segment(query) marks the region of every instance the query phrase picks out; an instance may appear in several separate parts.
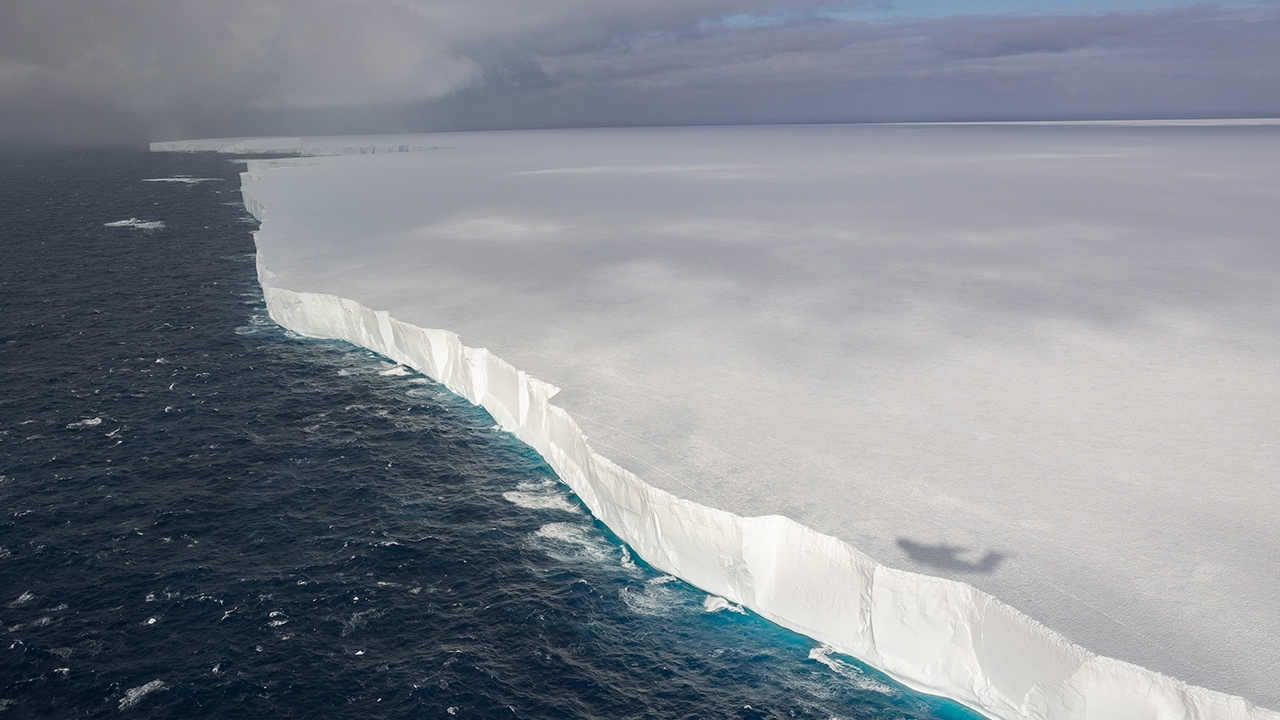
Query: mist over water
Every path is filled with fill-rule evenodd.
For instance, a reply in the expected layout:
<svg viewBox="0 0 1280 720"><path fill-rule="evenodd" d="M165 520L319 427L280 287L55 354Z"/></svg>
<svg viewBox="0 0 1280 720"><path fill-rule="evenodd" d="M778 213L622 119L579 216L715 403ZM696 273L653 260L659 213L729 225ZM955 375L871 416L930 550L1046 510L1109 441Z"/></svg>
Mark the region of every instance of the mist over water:
<svg viewBox="0 0 1280 720"><path fill-rule="evenodd" d="M432 382L350 345L298 338L267 319L254 275L251 222L239 204L237 166L223 158L113 151L21 153L0 163L0 230L8 255L0 276L0 697L4 716L630 718L973 718L953 704L910 693L874 671L645 566L594 520L531 450L495 427L491 417Z"/></svg>

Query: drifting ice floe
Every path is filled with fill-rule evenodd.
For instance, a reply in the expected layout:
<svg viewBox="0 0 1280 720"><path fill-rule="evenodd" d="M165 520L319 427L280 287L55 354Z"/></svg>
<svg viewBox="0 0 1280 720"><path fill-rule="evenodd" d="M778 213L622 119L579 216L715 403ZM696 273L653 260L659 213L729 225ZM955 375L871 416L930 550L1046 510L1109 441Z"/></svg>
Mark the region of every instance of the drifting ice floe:
<svg viewBox="0 0 1280 720"><path fill-rule="evenodd" d="M144 182L162 182L186 184L198 184L203 182L216 181L221 181L221 178L206 178L187 176L173 176L175 177L157 178L149 178L141 180Z"/></svg>
<svg viewBox="0 0 1280 720"><path fill-rule="evenodd" d="M131 218L123 220L104 223L104 227L130 227L145 230L153 230L162 229L164 225L163 221L153 221L141 220L137 218Z"/></svg>

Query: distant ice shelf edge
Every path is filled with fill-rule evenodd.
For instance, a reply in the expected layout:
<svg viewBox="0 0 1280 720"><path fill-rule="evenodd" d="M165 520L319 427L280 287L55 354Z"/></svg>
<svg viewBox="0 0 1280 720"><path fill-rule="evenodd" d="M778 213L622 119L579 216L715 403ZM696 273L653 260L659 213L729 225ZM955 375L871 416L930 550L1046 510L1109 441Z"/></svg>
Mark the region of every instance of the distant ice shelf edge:
<svg viewBox="0 0 1280 720"><path fill-rule="evenodd" d="M591 449L586 436L566 411L550 402L559 389L522 372L483 348L465 347L456 333L410 325L344 297L276 288L259 252L256 269L270 317L281 326L307 337L344 340L417 370L490 413L500 426L536 450L593 514L651 566L875 667L915 690L950 698L997 720L1036 718L1047 720L1280 720L1280 713L1260 708L1243 698L1190 685L1137 665L1092 653L1008 605L968 584L886 567L845 542L817 532L784 516L743 517L684 499L650 485ZM262 223L267 219L264 206L251 194L256 172L290 162L251 160L241 177L244 206ZM254 151L251 142L230 152Z"/></svg>

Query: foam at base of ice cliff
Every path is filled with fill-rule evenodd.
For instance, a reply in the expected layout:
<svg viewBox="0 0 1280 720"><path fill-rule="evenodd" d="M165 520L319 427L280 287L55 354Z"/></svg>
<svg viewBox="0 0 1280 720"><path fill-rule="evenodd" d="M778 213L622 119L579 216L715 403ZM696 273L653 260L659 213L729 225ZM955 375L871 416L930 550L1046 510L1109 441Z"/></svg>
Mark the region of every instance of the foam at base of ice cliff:
<svg viewBox="0 0 1280 720"><path fill-rule="evenodd" d="M1185 684L1138 666L1091 653L995 598L964 583L888 568L843 541L821 534L782 516L743 517L692 502L651 486L591 449L587 438L567 412L549 402L558 389L519 370L482 348L465 347L454 332L415 326L336 295L298 292L271 285L272 273L259 261L258 273L271 318L284 327L307 336L345 340L420 371L490 413L501 426L538 451L591 511L650 565L876 667L915 689L952 698L995 718L1126 720L1221 719L1280 720L1280 714L1257 707L1241 698ZM245 206L262 221L266 208L252 196L253 166L242 177Z"/></svg>

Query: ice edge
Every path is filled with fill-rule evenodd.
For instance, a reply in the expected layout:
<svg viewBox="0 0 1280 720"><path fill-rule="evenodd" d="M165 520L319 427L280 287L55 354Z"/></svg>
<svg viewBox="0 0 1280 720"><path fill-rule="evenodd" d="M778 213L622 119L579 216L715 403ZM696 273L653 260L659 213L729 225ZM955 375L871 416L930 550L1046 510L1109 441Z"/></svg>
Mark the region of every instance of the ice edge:
<svg viewBox="0 0 1280 720"><path fill-rule="evenodd" d="M886 567L847 543L780 516L743 517L696 503L649 485L593 450L569 413L549 401L559 389L528 375L484 349L465 346L455 332L411 325L345 297L275 288L259 251L256 270L270 317L283 327L308 337L345 340L419 371L491 414L499 425L536 450L596 517L650 565L879 669L912 689L949 698L996 719L1039 718L1046 720L1280 720L1280 715L1240 697L1189 685L1138 665L1094 654L992 596L965 583ZM241 177L244 206L264 224L267 210L249 191L256 173L288 162L251 160Z"/></svg>

